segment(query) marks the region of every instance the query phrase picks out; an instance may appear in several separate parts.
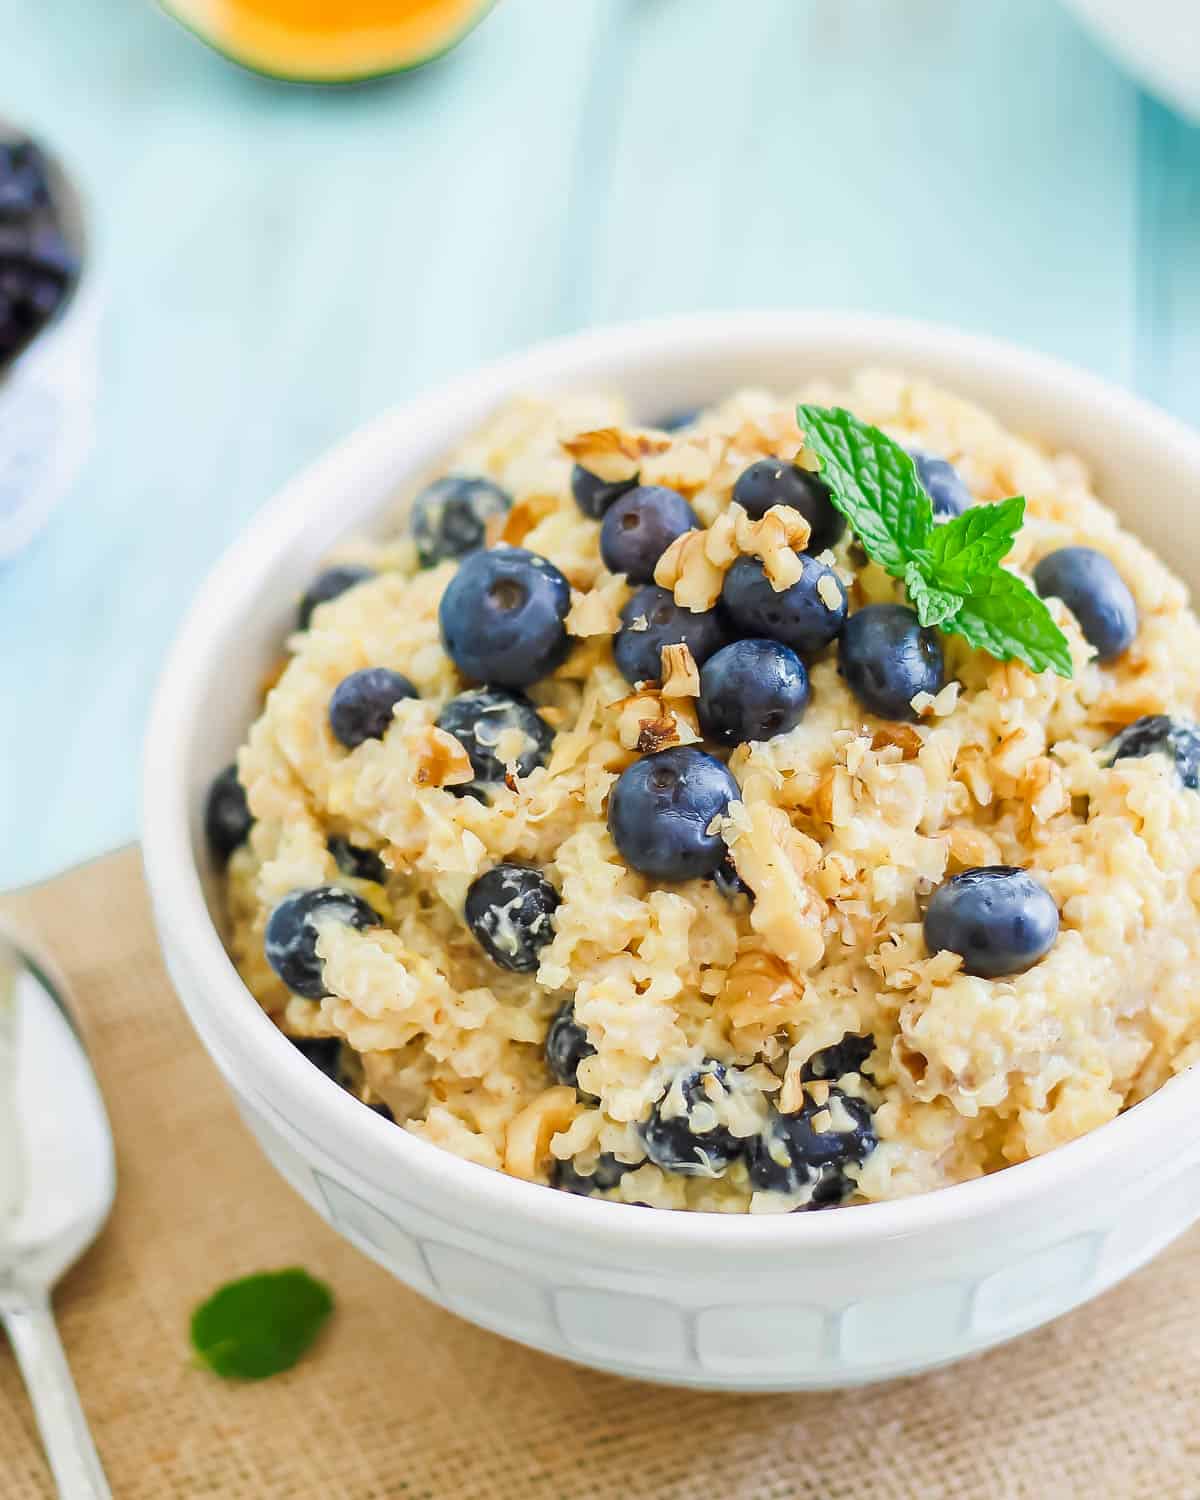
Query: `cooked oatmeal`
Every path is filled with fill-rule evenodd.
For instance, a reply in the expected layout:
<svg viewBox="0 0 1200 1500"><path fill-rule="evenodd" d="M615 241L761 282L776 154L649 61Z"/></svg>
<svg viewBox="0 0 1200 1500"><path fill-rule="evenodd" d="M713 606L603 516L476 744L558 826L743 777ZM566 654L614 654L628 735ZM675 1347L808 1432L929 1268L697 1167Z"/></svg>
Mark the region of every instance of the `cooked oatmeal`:
<svg viewBox="0 0 1200 1500"><path fill-rule="evenodd" d="M1109 1120L1194 1060L1200 1035L1200 809L1191 721L1200 700L1200 634L1182 585L1102 504L1077 457L1040 450L956 396L900 375L868 371L843 390L811 385L800 399L844 406L927 460L926 489L949 483L977 503L1023 493L1029 506L1006 563L1028 578L1046 557L1083 547L1115 566L1133 642L1111 641L1052 593L1047 604L1071 645L1073 677L997 660L953 633L921 632L917 676L901 677L898 718L869 711L887 698L854 676L848 630L862 610L906 601L904 586L866 559L851 530L777 488L812 480L792 398L743 390L673 432L638 428L615 397L524 400L505 409L453 454L436 505L421 512L421 560L405 520L381 541L348 544L334 560L349 582L317 590L222 795L249 802L245 815L209 804L209 830L228 865L229 945L248 988L281 1029L359 1097L423 1139L487 1167L601 1198L680 1209L759 1213L899 1197L970 1179L1049 1150ZM992 978L970 952L928 948L926 911L964 873L997 869L1009 895L1033 888L1044 930L1029 940L1028 907L999 915L1030 951ZM757 632L758 677L724 649L742 635L724 612L737 576ZM701 810L679 841L653 846L654 809L679 796ZM520 596L520 637L502 641L482 610ZM770 672L764 738L753 737L755 692ZM756 465L768 505L734 486ZM775 628L775 595L805 601Z"/></svg>

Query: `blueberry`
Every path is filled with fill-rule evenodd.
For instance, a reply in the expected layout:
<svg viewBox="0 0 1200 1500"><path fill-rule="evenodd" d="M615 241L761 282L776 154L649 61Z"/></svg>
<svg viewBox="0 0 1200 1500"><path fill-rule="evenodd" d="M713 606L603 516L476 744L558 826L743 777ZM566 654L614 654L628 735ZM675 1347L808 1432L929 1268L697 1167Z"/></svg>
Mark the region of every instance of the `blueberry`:
<svg viewBox="0 0 1200 1500"><path fill-rule="evenodd" d="M805 551L815 554L834 546L844 533L845 519L833 504L828 487L818 476L790 462L777 459L761 459L752 464L740 474L733 487L732 499L744 508L753 519L760 519L772 506L781 505L798 510L809 523L811 534Z"/></svg>
<svg viewBox="0 0 1200 1500"><path fill-rule="evenodd" d="M81 265L79 251L63 234L57 222L46 163L31 141L0 142L0 367L16 357L58 313L67 300L79 276Z"/></svg>
<svg viewBox="0 0 1200 1500"><path fill-rule="evenodd" d="M321 605L339 596L353 587L375 576L374 570L363 566L346 565L329 568L318 575L305 592L300 602L298 613L298 628L303 631L309 628L314 610Z"/></svg>
<svg viewBox="0 0 1200 1500"><path fill-rule="evenodd" d="M676 604L670 590L651 584L636 590L621 612L622 624L613 641L614 659L618 668L631 684L661 680L661 651L665 645L686 644L694 661L700 666L730 638L717 610L693 611Z"/></svg>
<svg viewBox="0 0 1200 1500"><path fill-rule="evenodd" d="M586 1031L575 1018L573 1002L567 1001L552 1019L545 1038L545 1059L550 1072L560 1084L578 1088L578 1066L585 1058L595 1055L596 1049L589 1042Z"/></svg>
<svg viewBox="0 0 1200 1500"><path fill-rule="evenodd" d="M854 1189L845 1169L851 1165L861 1165L877 1144L871 1110L864 1101L833 1087L816 1099L807 1096L801 1110L787 1115L772 1109L763 1131L748 1144L747 1172L755 1189L793 1195L806 1194L808 1207L820 1207L842 1202Z"/></svg>
<svg viewBox="0 0 1200 1500"><path fill-rule="evenodd" d="M561 899L554 887L535 869L503 862L475 880L468 889L465 904L465 918L473 934L492 960L501 967L514 972L532 972L537 969L540 951L554 936L554 913Z"/></svg>
<svg viewBox="0 0 1200 1500"><path fill-rule="evenodd" d="M236 766L232 764L223 769L212 781L207 797L204 814L204 827L207 840L214 857L222 862L227 861L234 850L246 840L254 821L249 809L245 791L238 779Z"/></svg>
<svg viewBox="0 0 1200 1500"><path fill-rule="evenodd" d="M368 668L354 672L341 681L331 696L329 706L330 727L337 740L348 749L353 749L370 739L381 739L392 722L394 706L402 700L419 696L409 678L386 668Z"/></svg>
<svg viewBox="0 0 1200 1500"><path fill-rule="evenodd" d="M1099 661L1108 662L1121 655L1132 643L1138 632L1138 613L1132 594L1113 564L1104 554L1086 547L1070 546L1058 550L1041 559L1033 570L1033 581L1041 597L1058 597L1076 618L1085 637L1095 650Z"/></svg>
<svg viewBox="0 0 1200 1500"><path fill-rule="evenodd" d="M935 520L949 520L961 514L972 505L972 497L957 470L946 460L914 448L911 452L920 481L931 501Z"/></svg>
<svg viewBox="0 0 1200 1500"><path fill-rule="evenodd" d="M326 1076L335 1082L340 1083L342 1074L341 1064L342 1042L336 1038L291 1038L293 1046Z"/></svg>
<svg viewBox="0 0 1200 1500"><path fill-rule="evenodd" d="M265 955L270 966L291 991L305 998L318 1000L327 996L321 961L316 951L319 923L338 921L362 930L379 925L381 920L377 912L365 901L345 890L328 886L291 893L275 907L268 920L265 933Z"/></svg>
<svg viewBox="0 0 1200 1500"><path fill-rule="evenodd" d="M686 408L669 413L655 424L659 431L674 432L688 428L695 424L701 414L701 408Z"/></svg>
<svg viewBox="0 0 1200 1500"><path fill-rule="evenodd" d="M466 751L474 773L473 781L446 788L456 795L471 795L487 801L493 792L505 785L506 766L497 753L502 748L511 754L509 740L519 742L513 769L518 776L526 776L535 768L545 764L554 732L538 713L531 702L521 694L493 688L482 688L463 693L446 702L436 722L438 727L457 738Z"/></svg>
<svg viewBox="0 0 1200 1500"><path fill-rule="evenodd" d="M1156 714L1141 717L1122 730L1110 743L1108 748L1110 765L1123 758L1136 758L1158 753L1172 760L1182 785L1191 790L1200 789L1200 726L1189 721Z"/></svg>
<svg viewBox="0 0 1200 1500"><path fill-rule="evenodd" d="M836 572L810 555L799 554L803 576L788 588L775 591L759 558L742 555L726 573L720 604L725 617L739 634L771 638L806 656L819 652L840 634L847 618L847 593Z"/></svg>
<svg viewBox="0 0 1200 1500"><path fill-rule="evenodd" d="M570 606L570 586L561 572L545 559L523 548L503 546L472 554L464 560L442 596L439 613L442 638L446 651L466 678L506 687L525 687L548 675L565 659L569 645L564 622Z"/></svg>
<svg viewBox="0 0 1200 1500"><path fill-rule="evenodd" d="M571 478L572 493L581 513L593 519L601 519L613 503L638 485L638 478L636 474L630 479L618 481L607 481L577 463L573 468Z"/></svg>
<svg viewBox="0 0 1200 1500"><path fill-rule="evenodd" d="M571 1161L557 1161L551 1171L551 1182L554 1187L576 1195L585 1196L613 1189L627 1172L634 1170L634 1166L623 1162L610 1153L601 1153L597 1159L593 1172L588 1174L581 1173Z"/></svg>
<svg viewBox="0 0 1200 1500"><path fill-rule="evenodd" d="M726 1068L719 1062L708 1058L696 1068L679 1073L639 1130L650 1161L665 1171L690 1176L717 1177L744 1152L747 1142L733 1135L723 1119L732 1090Z"/></svg>
<svg viewBox="0 0 1200 1500"><path fill-rule="evenodd" d="M620 854L632 868L654 879L676 882L714 874L727 850L713 824L740 795L736 781L723 763L693 746L679 746L639 759L621 773L610 794L607 825Z"/></svg>
<svg viewBox="0 0 1200 1500"><path fill-rule="evenodd" d="M340 872L349 877L382 884L386 883L388 876L386 868L378 854L371 850L354 845L344 838L335 836L327 839L327 848L334 858Z"/></svg>
<svg viewBox="0 0 1200 1500"><path fill-rule="evenodd" d="M885 719L915 721L918 717L910 701L918 693L936 694L944 684L944 666L941 646L933 628L921 628L916 612L899 604L870 605L854 613L846 623L839 644L839 670L865 709Z"/></svg>
<svg viewBox="0 0 1200 1500"><path fill-rule="evenodd" d="M776 641L752 638L736 641L716 652L701 669L698 710L701 729L706 736L728 746L770 739L793 729L801 721L811 696L806 668L794 651Z"/></svg>
<svg viewBox="0 0 1200 1500"><path fill-rule="evenodd" d="M846 1033L839 1042L814 1053L800 1071L803 1080L829 1080L834 1081L848 1073L862 1073L864 1065L875 1048L874 1036L867 1034Z"/></svg>
<svg viewBox="0 0 1200 1500"><path fill-rule="evenodd" d="M1021 974L1038 962L1052 947L1059 932L1059 914L1051 895L1033 876L1016 867L999 865L970 869L947 880L933 894L924 917L924 937L930 954L945 950L961 954L965 973L991 978Z"/></svg>
<svg viewBox="0 0 1200 1500"><path fill-rule="evenodd" d="M511 508L512 498L505 490L488 478L471 475L450 475L432 482L414 499L411 516L411 527L420 563L426 567L476 551L484 545L487 519L504 514Z"/></svg>
<svg viewBox="0 0 1200 1500"><path fill-rule="evenodd" d="M656 564L667 547L679 536L700 526L694 511L681 494L665 487L639 485L624 495L609 508L603 520L600 538L601 556L610 572L625 574L631 584L646 584L652 582Z"/></svg>
<svg viewBox="0 0 1200 1500"><path fill-rule="evenodd" d="M746 896L753 902L754 894L750 887L739 875L731 855L727 851L711 877L714 885L719 893L727 900L733 900L740 896Z"/></svg>

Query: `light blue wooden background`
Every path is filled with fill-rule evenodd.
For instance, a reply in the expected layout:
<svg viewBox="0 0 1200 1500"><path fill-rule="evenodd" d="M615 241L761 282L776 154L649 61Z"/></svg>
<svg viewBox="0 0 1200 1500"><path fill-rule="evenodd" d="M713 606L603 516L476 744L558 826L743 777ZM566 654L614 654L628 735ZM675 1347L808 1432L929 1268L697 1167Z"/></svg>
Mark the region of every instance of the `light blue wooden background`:
<svg viewBox="0 0 1200 1500"><path fill-rule="evenodd" d="M140 732L160 660L196 582L250 514L296 469L377 409L478 361L594 322L706 307L824 304L926 316L1014 338L1089 366L1200 422L1200 135L1145 98L1051 0L507 0L464 46L422 73L349 91L315 92L275 85L238 72L155 12L149 0L0 0L0 113L20 119L62 151L89 193L105 300L98 445L82 483L46 535L0 575L0 885L35 878L134 833Z"/></svg>

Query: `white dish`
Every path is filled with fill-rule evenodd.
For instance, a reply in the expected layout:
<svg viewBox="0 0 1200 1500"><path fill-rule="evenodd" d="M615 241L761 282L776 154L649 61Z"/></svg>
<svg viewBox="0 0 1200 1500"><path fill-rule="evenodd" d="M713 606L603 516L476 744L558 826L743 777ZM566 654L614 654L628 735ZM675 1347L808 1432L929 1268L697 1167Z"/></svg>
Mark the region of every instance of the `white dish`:
<svg viewBox="0 0 1200 1500"><path fill-rule="evenodd" d="M1094 465L1101 495L1189 581L1200 580L1200 437L1146 404L1069 366L1005 345L926 325L843 314L786 312L699 316L599 330L545 345L452 382L367 426L291 484L228 553L197 597L163 672L146 746L143 833L149 883L166 960L189 1015L268 1157L300 1193L343 1234L414 1289L488 1328L597 1368L669 1382L744 1390L830 1387L907 1374L976 1352L1057 1316L1130 1273L1200 1216L1200 1078L1184 1074L1110 1124L1054 1152L987 1178L916 1198L816 1214L764 1218L655 1211L557 1193L469 1163L396 1129L328 1081L288 1043L241 985L213 921L217 889L199 825L209 779L231 757L257 707L259 684L293 618L296 599L326 553L345 533L370 527L408 476L420 473L505 397L519 392L620 386L647 413L691 406L744 383L790 389L805 374L843 375L868 363L922 372L991 408L1004 423L1080 452Z"/></svg>
<svg viewBox="0 0 1200 1500"><path fill-rule="evenodd" d="M1126 0L1066 0L1069 7L1148 89L1194 120L1200 121L1200 10L1194 0L1139 0L1135 6Z"/></svg>

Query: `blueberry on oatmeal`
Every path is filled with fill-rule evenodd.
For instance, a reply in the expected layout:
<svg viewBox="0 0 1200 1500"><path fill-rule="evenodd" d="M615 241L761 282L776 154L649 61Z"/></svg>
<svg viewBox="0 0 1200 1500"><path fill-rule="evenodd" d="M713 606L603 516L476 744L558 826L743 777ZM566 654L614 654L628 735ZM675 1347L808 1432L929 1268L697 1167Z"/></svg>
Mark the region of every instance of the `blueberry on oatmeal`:
<svg viewBox="0 0 1200 1500"><path fill-rule="evenodd" d="M321 927L327 923L339 923L362 930L381 924L379 914L357 895L335 887L319 887L314 889L298 891L284 898L272 911L265 928L264 949L267 962L287 987L296 994L308 999L319 1000L329 993L325 985L323 967L317 948Z"/></svg>
<svg viewBox="0 0 1200 1500"><path fill-rule="evenodd" d="M581 1172L571 1160L556 1161L551 1171L551 1182L554 1187L578 1196L589 1196L614 1189L627 1172L634 1170L634 1166L621 1161L611 1153L600 1153L590 1173Z"/></svg>
<svg viewBox="0 0 1200 1500"><path fill-rule="evenodd" d="M292 1044L308 1061L327 1077L336 1082L341 1082L341 1066L342 1044L339 1038L323 1037L321 1038L292 1038Z"/></svg>
<svg viewBox="0 0 1200 1500"><path fill-rule="evenodd" d="M474 775L470 782L447 787L452 794L486 800L506 783L510 765L515 776L524 777L546 762L554 732L523 693L488 687L468 691L448 700L437 719L437 727L454 736L466 750Z"/></svg>
<svg viewBox="0 0 1200 1500"><path fill-rule="evenodd" d="M779 591L774 588L759 557L739 556L725 576L721 597L721 610L737 634L771 638L806 656L814 655L835 640L843 629L847 618L848 601L845 587L834 570L810 555L798 554L803 575L796 583Z"/></svg>
<svg viewBox="0 0 1200 1500"><path fill-rule="evenodd" d="M838 1043L819 1050L811 1055L800 1073L803 1080L827 1080L834 1081L850 1073L863 1074L865 1064L875 1047L874 1036L847 1032Z"/></svg>
<svg viewBox="0 0 1200 1500"><path fill-rule="evenodd" d="M1059 911L1047 889L1029 873L1016 867L997 865L966 870L943 883L931 898L924 917L925 940L931 954L946 950L961 955L966 973L991 979L1023 973L1046 955L1059 935Z"/></svg>
<svg viewBox="0 0 1200 1500"><path fill-rule="evenodd" d="M444 648L464 676L475 681L510 688L524 688L550 674L566 657L569 644L564 622L570 606L570 588L564 575L544 558L523 548L503 546L467 556L441 597L439 620Z"/></svg>
<svg viewBox="0 0 1200 1500"><path fill-rule="evenodd" d="M637 486L638 480L637 475L625 480L607 481L581 465L576 463L572 469L571 482L572 494L581 512L588 518L601 520L612 504Z"/></svg>
<svg viewBox="0 0 1200 1500"><path fill-rule="evenodd" d="M949 520L965 512L972 504L971 494L954 466L944 459L914 448L911 453L921 483L931 501L935 522Z"/></svg>
<svg viewBox="0 0 1200 1500"><path fill-rule="evenodd" d="M218 773L211 784L205 804L204 825L207 842L216 859L223 863L227 861L234 850L244 843L248 837L253 823L245 791L239 779L236 765L231 764Z"/></svg>
<svg viewBox="0 0 1200 1500"><path fill-rule="evenodd" d="M866 1101L822 1083L813 1088L798 1111L784 1114L771 1106L764 1129L751 1140L747 1149L747 1171L756 1190L800 1198L799 1207L824 1207L843 1202L853 1192L854 1182L845 1169L861 1165L877 1144L872 1112Z"/></svg>
<svg viewBox="0 0 1200 1500"><path fill-rule="evenodd" d="M920 692L935 696L944 684L944 662L938 635L933 629L921 627L916 612L906 606L895 604L875 604L859 610L848 619L839 643L839 670L863 707L884 719L915 721L919 716L911 701Z"/></svg>
<svg viewBox="0 0 1200 1500"><path fill-rule="evenodd" d="M687 1176L717 1178L746 1150L748 1137L733 1133L729 1120L737 1118L737 1098L730 1072L721 1062L706 1058L699 1066L679 1073L653 1108L640 1133L649 1160L665 1172Z"/></svg>
<svg viewBox="0 0 1200 1500"><path fill-rule="evenodd" d="M1077 620L1084 635L1102 663L1111 662L1127 650L1137 636L1139 615L1132 594L1114 565L1104 554L1088 547L1072 546L1059 549L1042 558L1033 570L1033 580L1040 595L1060 598Z"/></svg>
<svg viewBox="0 0 1200 1500"><path fill-rule="evenodd" d="M376 576L374 570L365 566L343 565L326 569L315 578L303 595L298 610L298 628L302 631L309 629L313 614L318 606L339 597L353 587Z"/></svg>
<svg viewBox="0 0 1200 1500"><path fill-rule="evenodd" d="M402 674L385 668L368 668L354 672L341 681L331 696L329 706L329 723L334 736L346 749L353 749L370 739L381 739L392 722L395 705L402 700L419 696L412 682Z"/></svg>
<svg viewBox="0 0 1200 1500"><path fill-rule="evenodd" d="M609 796L608 827L618 850L630 866L646 876L663 881L677 882L714 874L727 850L716 825L739 795L737 784L728 769L712 756L691 745L664 750L634 762L619 777Z"/></svg>
<svg viewBox="0 0 1200 1500"><path fill-rule="evenodd" d="M613 654L617 667L632 685L662 679L661 654L664 645L686 644L695 663L701 667L730 637L718 610L694 611L678 605L669 590L650 584L635 591L620 613L621 625L613 640Z"/></svg>
<svg viewBox="0 0 1200 1500"><path fill-rule="evenodd" d="M1163 714L1154 714L1138 718L1115 737L1108 746L1108 765L1126 758L1139 758L1154 754L1165 756L1172 762L1183 787L1193 790L1200 788L1200 725Z"/></svg>
<svg viewBox="0 0 1200 1500"><path fill-rule="evenodd" d="M357 846L341 836L331 836L327 841L327 847L341 873L352 878L383 884L387 882L387 870L381 858L375 851Z"/></svg>
<svg viewBox="0 0 1200 1500"><path fill-rule="evenodd" d="M540 951L554 936L554 914L560 899L556 889L537 871L520 865L505 863L493 867L475 880L467 892L465 910L467 924L484 950L497 965L510 971L527 973L537 970Z"/></svg>
<svg viewBox="0 0 1200 1500"><path fill-rule="evenodd" d="M625 575L631 584L648 584L652 582L656 565L664 551L680 535L699 528L699 521L691 506L679 492L659 486L639 485L621 497L607 510L601 527L600 548L605 565L611 572Z"/></svg>
<svg viewBox="0 0 1200 1500"><path fill-rule="evenodd" d="M578 1088L578 1068L583 1059L595 1055L596 1049L589 1041L585 1030L575 1018L573 1002L567 1001L556 1013L547 1030L544 1049L547 1066L558 1083Z"/></svg>
<svg viewBox="0 0 1200 1500"><path fill-rule="evenodd" d="M507 514L513 498L491 479L477 475L455 474L436 480L425 488L413 502L411 524L420 564L426 568L449 559L457 559L485 545L488 520Z"/></svg>
<svg viewBox="0 0 1200 1500"><path fill-rule="evenodd" d="M805 550L813 555L834 547L844 533L847 522L831 501L829 488L818 476L791 462L768 457L753 463L740 474L733 487L732 499L746 510L753 519L760 519L772 506L781 505L799 511L809 523L811 534Z"/></svg>
<svg viewBox="0 0 1200 1500"><path fill-rule="evenodd" d="M720 744L734 746L753 741L765 741L791 730L801 721L810 699L809 677L801 659L789 648L774 640L742 639L722 648L706 662L700 673L699 721L704 735Z"/></svg>

